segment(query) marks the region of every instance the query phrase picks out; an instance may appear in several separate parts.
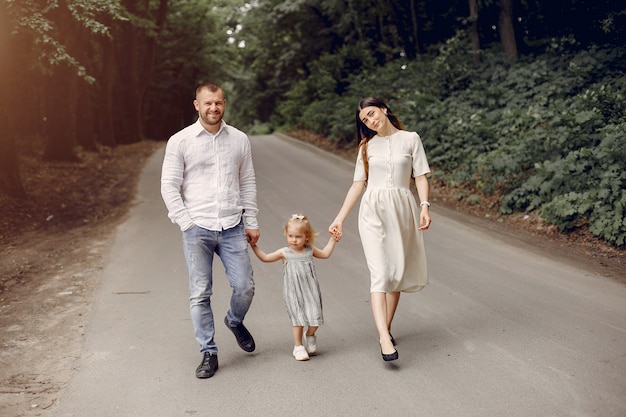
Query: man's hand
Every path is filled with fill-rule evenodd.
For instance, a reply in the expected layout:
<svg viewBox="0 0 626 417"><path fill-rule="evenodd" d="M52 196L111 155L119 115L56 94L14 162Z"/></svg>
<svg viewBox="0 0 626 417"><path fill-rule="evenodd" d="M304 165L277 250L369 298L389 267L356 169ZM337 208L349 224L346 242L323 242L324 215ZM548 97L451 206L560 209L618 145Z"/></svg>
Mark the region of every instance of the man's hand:
<svg viewBox="0 0 626 417"><path fill-rule="evenodd" d="M247 240L249 244L254 245L256 244L260 236L260 233L258 229L245 229L245 232Z"/></svg>

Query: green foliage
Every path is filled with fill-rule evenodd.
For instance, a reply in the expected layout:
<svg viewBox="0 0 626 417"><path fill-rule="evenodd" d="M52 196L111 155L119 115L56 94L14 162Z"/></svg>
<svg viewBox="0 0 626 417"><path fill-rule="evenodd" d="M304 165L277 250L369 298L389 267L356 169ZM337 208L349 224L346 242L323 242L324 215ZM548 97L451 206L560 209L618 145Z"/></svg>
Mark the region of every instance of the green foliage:
<svg viewBox="0 0 626 417"><path fill-rule="evenodd" d="M569 231L581 226L587 225L592 233L618 246L624 246L626 242L626 222L624 222L624 211L626 200L626 121L618 125L608 125L598 130L599 144L591 148L581 148L570 152L563 158L538 164L534 175L513 193L503 199L503 204L508 204L513 208L527 205L527 209L537 209L545 219L559 226L561 230Z"/></svg>
<svg viewBox="0 0 626 417"><path fill-rule="evenodd" d="M538 211L544 219L559 226L562 231L570 231L580 227L588 227L593 234L617 246L626 246L626 225L623 212L626 199L626 84L624 80L626 47L607 50L592 49L568 56L551 57L543 56L506 68L491 62L473 74L473 82L466 89L453 91L451 95L427 109L428 115L422 119L430 161L439 168L438 175L449 184L479 190L483 193L501 195L501 212L506 214L518 211Z"/></svg>
<svg viewBox="0 0 626 417"><path fill-rule="evenodd" d="M193 88L198 81L213 80L223 85L228 100L227 121L255 133L266 133L277 127L308 129L337 141L354 141L354 111L359 99L369 95L385 99L407 128L420 132L436 177L456 188L458 197L482 205L487 194L500 198L500 212L535 211L564 230L585 227L614 245L626 246L624 218L626 157L626 48L623 43L626 13L618 2L587 0L516 2L518 46L522 57L516 64L505 60L493 27L498 24L499 1L481 1L479 28L481 64L474 64L475 53L468 38L467 2L300 0L169 0L167 20L162 28L154 23L152 12L159 2L152 0L138 3L127 0L69 0L64 1L0 0L10 29L3 32L20 42L24 70L51 73L64 64L90 83L115 67L109 81L128 96L137 92L127 88L129 61L139 67L145 63L128 59L130 55L157 62L146 102L150 104L144 122L154 128L155 136L166 136L196 117L191 104ZM129 42L128 50L116 46L112 55L106 37L122 39L130 33L139 34L142 41ZM48 97L46 88L33 81L34 97ZM151 39L159 39L154 57L151 45ZM106 107L93 113L101 117Z"/></svg>
<svg viewBox="0 0 626 417"><path fill-rule="evenodd" d="M563 58L528 62L508 70L507 77L498 82L483 85L487 91L506 86L502 91L501 109L490 108L496 117L483 119L481 123L483 132L491 129L496 135L477 133L494 147L491 151L469 140L462 144L462 158L447 158L443 153L440 161L449 170L449 175L460 183L476 187L489 194L498 191L501 195L501 213L511 213L518 210L530 211L537 210L546 220L559 226L562 231L569 231L585 226L595 235L617 246L626 246L626 225L623 212L626 195L626 86L623 75L626 49L617 49L582 52L566 59L567 65L561 65ZM466 91L454 95L454 99L469 103L467 95L479 94L485 90L479 88L475 91ZM470 123L463 123L467 132L475 132L475 127ZM465 158L477 151L477 158ZM526 96L526 107L519 99Z"/></svg>
<svg viewBox="0 0 626 417"><path fill-rule="evenodd" d="M245 87L251 97L262 91L276 103L271 118L273 126L307 129L326 136L331 140L354 141L354 110L361 97L376 96L385 99L407 128L421 134L436 177L458 190L457 197L477 205L498 196L501 214L533 210L565 231L583 227L614 245L625 246L626 235L623 217L626 163L624 129L626 121L626 49L622 40L626 15L622 7L607 1L522 2L516 13L520 15L518 29L524 28L524 41L518 45L522 54L517 63L505 59L497 41L487 35L497 23L499 1L482 2L479 26L481 64L476 65L461 4L417 2L391 2L366 5L356 2L310 0L285 3L278 0L260 0L258 9L263 11L263 23L254 27L255 34L264 34L251 50L255 75ZM457 19L458 24L450 24L449 17ZM249 14L248 22L259 22ZM315 27L316 37L308 36Z"/></svg>
<svg viewBox="0 0 626 417"><path fill-rule="evenodd" d="M273 130L272 126L266 123L261 123L257 121L247 130L247 134L252 135L267 135L272 134Z"/></svg>
<svg viewBox="0 0 626 417"><path fill-rule="evenodd" d="M193 104L196 86L201 82L210 81L218 83L224 90L227 99L226 118L227 122L238 126L236 118L238 108L229 104L244 101L237 98L232 87L237 77L237 69L240 65L236 43L228 42L229 32L234 34L236 23L230 22L232 10L226 6L218 8L204 0L169 0L170 11L160 34L156 55L160 57L156 62L152 84L147 94L146 101L151 106L146 117L151 137L166 138L198 117Z"/></svg>
<svg viewBox="0 0 626 417"><path fill-rule="evenodd" d="M456 35L446 40L443 44L438 47L438 52L432 61L430 68L436 78L440 96L447 96L449 92L461 90L467 87L471 81L473 73L472 63L472 59L470 51L469 39L464 31L457 31Z"/></svg>
<svg viewBox="0 0 626 417"><path fill-rule="evenodd" d="M423 139L435 176L460 191L458 197L474 204L482 204L481 194L500 196L500 211L504 214L535 211L565 232L586 226L595 235L617 246L626 246L626 224L623 217L626 200L626 71L626 47L606 49L594 48L569 54L535 56L512 65L493 51L485 51L482 66L471 66L467 48L459 37L441 46L437 55L412 61L395 60L382 67L369 67L347 78L338 78L336 71L343 63L335 55L326 57L323 64L306 79L294 85L279 108L286 126L303 128L327 135L332 140L354 140L354 110L359 98L371 95L385 98L407 128L418 131ZM336 88L345 79L349 85L343 92Z"/></svg>
<svg viewBox="0 0 626 417"><path fill-rule="evenodd" d="M69 50L68 43L72 39L65 39L64 34L71 30L66 26L71 24L83 30L87 36L110 36L110 27L103 22L108 19L121 20L127 19L127 13L118 0L96 0L92 1L76 0L69 0L62 6L57 2L44 2L33 0L18 1L14 0L3 0L11 26L11 36L26 36L30 38L32 46L28 60L30 66L45 74L53 73L56 67L63 64L67 65L75 71L76 75L89 83L93 83L95 79L87 70L75 51Z"/></svg>
<svg viewBox="0 0 626 417"><path fill-rule="evenodd" d="M291 89L285 93L285 99L278 104L274 122L286 128L298 128L311 130L328 136L335 140L349 140L354 134L352 109L356 107L356 103L349 104L349 99L342 97L349 86L353 85L351 73L356 70L366 71L366 69L374 67L372 60L365 48L351 48L345 47L340 49L334 54L325 54L309 65L311 75L295 83Z"/></svg>

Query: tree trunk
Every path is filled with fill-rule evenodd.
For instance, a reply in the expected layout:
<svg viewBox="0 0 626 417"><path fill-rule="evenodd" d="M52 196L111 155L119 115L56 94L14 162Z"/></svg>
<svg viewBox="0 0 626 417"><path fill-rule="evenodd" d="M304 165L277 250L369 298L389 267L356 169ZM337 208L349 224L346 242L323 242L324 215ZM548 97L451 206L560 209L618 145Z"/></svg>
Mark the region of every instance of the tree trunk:
<svg viewBox="0 0 626 417"><path fill-rule="evenodd" d="M140 139L145 139L145 135L146 129L143 128L145 122L147 118L145 112L145 105L147 93L152 77L155 64L156 49L158 38L166 21L168 9L168 0L160 0L159 8L155 20L155 27L153 33L153 35L147 38L147 44L143 68L143 76L139 79L141 80L139 88L140 88L138 105L139 107L138 111L140 116L139 125L141 135Z"/></svg>
<svg viewBox="0 0 626 417"><path fill-rule="evenodd" d="M57 161L77 161L75 152L77 143L76 126L76 117L77 85L78 75L75 68L65 62L61 62L55 66L49 68L50 73L41 89L45 94L45 135L47 139L43 159ZM66 1L59 1L59 6L50 13L50 17L59 29L59 40L66 48L68 53L73 56L77 56L76 51L80 48L76 47L80 37L84 35L81 31L68 6Z"/></svg>
<svg viewBox="0 0 626 417"><path fill-rule="evenodd" d="M96 88L98 99L95 107L97 131L97 140L102 145L114 148L117 144L116 133L114 127L114 87L116 80L116 55L114 50L113 41L109 39L103 39L100 44L102 59L101 66L98 73Z"/></svg>
<svg viewBox="0 0 626 417"><path fill-rule="evenodd" d="M74 116L76 141L79 146L86 150L93 151L97 151L97 129L94 121L96 104L98 100L93 96L95 88L94 83L90 83L83 79L78 77L73 77L76 79L74 88L73 105L75 112ZM94 52L96 41L89 33L84 33L84 35L79 37L74 46L80 61L85 63L88 68L88 71L93 77L95 68L99 65L96 58ZM78 31L85 32L82 26Z"/></svg>
<svg viewBox="0 0 626 417"><path fill-rule="evenodd" d="M414 45L414 51L416 56L421 54L421 50L419 42L419 29L417 15L416 0L411 0L410 5L411 16L412 26L413 41Z"/></svg>
<svg viewBox="0 0 626 417"><path fill-rule="evenodd" d="M500 13L499 14L499 31L501 43L505 54L510 60L517 60L519 55L518 52L513 22L513 0L499 0Z"/></svg>
<svg viewBox="0 0 626 417"><path fill-rule="evenodd" d="M156 41L167 16L168 0L160 0L156 16L152 18L149 8L148 0L142 4L129 0L125 0L124 4L130 12L142 18L153 20L154 26L148 33L146 29L129 25L125 29L123 58L127 64L122 66L127 69L126 82L129 88L122 94L126 94L127 106L124 113L127 128L126 137L122 138L123 143L133 143L144 139L143 123L144 101L147 89L151 80L151 76L154 66Z"/></svg>
<svg viewBox="0 0 626 417"><path fill-rule="evenodd" d="M470 28L470 36L472 47L473 62L476 64L479 64L481 60L480 53L480 39L478 31L478 25L479 11L478 0L469 0L470 20L471 23Z"/></svg>
<svg viewBox="0 0 626 417"><path fill-rule="evenodd" d="M99 117L95 113L95 109L94 98L92 97L94 86L81 81L78 81L75 109L81 109L77 110L75 119L76 125L76 137L77 143L82 149L92 151L97 151L97 133L95 117Z"/></svg>
<svg viewBox="0 0 626 417"><path fill-rule="evenodd" d="M139 105L139 87L138 73L141 69L138 59L139 50L138 43L139 29L126 22L120 29L114 41L116 52L117 72L116 77L114 105L114 118L118 144L127 144L139 141L141 136Z"/></svg>
<svg viewBox="0 0 626 417"><path fill-rule="evenodd" d="M19 165L19 157L16 146L16 140L19 123L18 119L22 113L17 102L18 94L23 93L20 88L18 79L23 67L21 64L22 52L29 49L23 47L21 40L18 35L11 36L11 23L8 18L8 13L5 9L4 1L0 6L0 127L0 184L0 193L21 199L26 196L21 180Z"/></svg>
<svg viewBox="0 0 626 417"><path fill-rule="evenodd" d="M43 158L50 161L77 161L76 150L77 141L76 134L76 76L70 68L63 64L56 68L54 74L48 78L49 84L43 88L48 92L46 96L46 128L45 132L47 140Z"/></svg>
<svg viewBox="0 0 626 417"><path fill-rule="evenodd" d="M21 177L19 167L19 156L16 147L15 136L4 131L0 136L0 194L5 194L11 197L18 198L24 198L26 194L21 181ZM0 122L7 121L5 117L0 116Z"/></svg>
<svg viewBox="0 0 626 417"><path fill-rule="evenodd" d="M398 7L391 3L387 4L386 8L381 8L380 16L386 19L384 24L381 22L383 33L388 33L392 41L390 43L384 42L388 46L395 49L399 47L405 55L407 59L413 60L420 54L418 23L417 15L416 0L410 0L402 4L402 7ZM394 60L394 56L387 56L386 61Z"/></svg>

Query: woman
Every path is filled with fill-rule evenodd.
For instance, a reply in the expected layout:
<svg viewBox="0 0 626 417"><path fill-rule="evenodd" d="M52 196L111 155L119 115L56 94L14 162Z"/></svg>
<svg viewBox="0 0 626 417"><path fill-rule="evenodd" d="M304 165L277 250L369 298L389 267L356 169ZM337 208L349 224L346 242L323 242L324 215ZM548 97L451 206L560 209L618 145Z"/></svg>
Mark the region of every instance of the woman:
<svg viewBox="0 0 626 417"><path fill-rule="evenodd" d="M429 213L429 188L426 175L430 170L422 144L418 134L404 130L400 122L380 99L369 97L361 100L356 112L356 124L359 146L353 183L337 216L329 228L329 233L341 238L343 223L365 189L359 211L359 231L371 279L371 303L375 324L379 334L382 359L389 362L398 358L395 341L391 335L391 326L401 292L416 292L424 288L428 281L425 251L422 232L430 227L431 221ZM413 177L421 203L418 205L410 189L410 182Z"/></svg>

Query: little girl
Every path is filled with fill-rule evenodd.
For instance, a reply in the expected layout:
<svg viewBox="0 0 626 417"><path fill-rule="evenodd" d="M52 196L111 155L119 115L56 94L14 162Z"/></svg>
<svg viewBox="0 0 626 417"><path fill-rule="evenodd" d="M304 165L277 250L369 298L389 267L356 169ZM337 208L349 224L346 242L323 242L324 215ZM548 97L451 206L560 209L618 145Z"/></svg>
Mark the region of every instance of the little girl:
<svg viewBox="0 0 626 417"><path fill-rule="evenodd" d="M315 355L317 350L315 333L323 321L321 294L312 258L327 259L332 253L336 243L336 236L331 236L323 250L312 245L317 235L304 214L293 214L285 225L284 234L287 238L288 246L267 254L255 244L251 244L253 251L261 261L266 262L283 261L283 269L284 285L283 294L289 316L293 326L292 330L294 341L293 357L299 361L305 361L309 359L309 355ZM308 326L306 333L306 347L302 345L304 326Z"/></svg>

